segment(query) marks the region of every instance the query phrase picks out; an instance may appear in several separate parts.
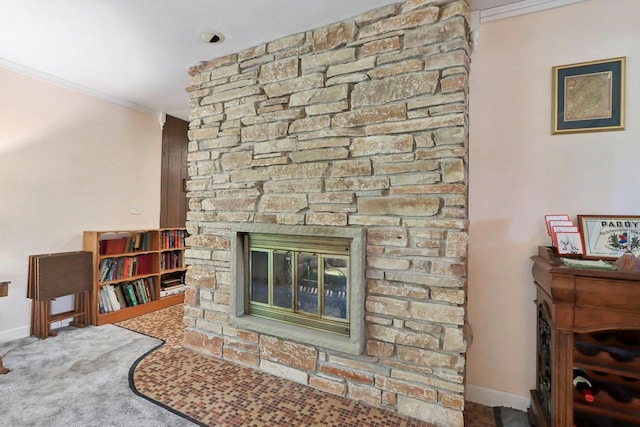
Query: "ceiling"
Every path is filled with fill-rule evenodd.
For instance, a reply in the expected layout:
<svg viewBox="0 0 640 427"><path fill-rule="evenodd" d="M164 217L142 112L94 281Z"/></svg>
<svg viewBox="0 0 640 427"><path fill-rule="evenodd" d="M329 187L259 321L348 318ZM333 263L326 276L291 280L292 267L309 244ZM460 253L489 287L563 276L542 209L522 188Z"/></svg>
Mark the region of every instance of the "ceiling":
<svg viewBox="0 0 640 427"><path fill-rule="evenodd" d="M185 89L189 84L188 68L200 62L240 51L259 44L342 20L399 0L192 0L186 1L164 0L0 0L0 67L25 74L148 112L168 114L188 120L188 98ZM518 2L518 0L471 0L472 10L481 10ZM217 30L225 36L225 42L218 44L208 44L201 41L198 34L208 30Z"/></svg>

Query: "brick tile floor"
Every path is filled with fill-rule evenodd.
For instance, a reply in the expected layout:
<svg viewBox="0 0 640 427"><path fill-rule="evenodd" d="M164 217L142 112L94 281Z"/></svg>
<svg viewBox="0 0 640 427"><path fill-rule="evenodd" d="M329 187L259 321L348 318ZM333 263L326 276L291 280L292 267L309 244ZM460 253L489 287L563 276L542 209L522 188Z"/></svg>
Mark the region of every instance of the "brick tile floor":
<svg viewBox="0 0 640 427"><path fill-rule="evenodd" d="M181 347L184 328L182 321L184 305L177 305L118 323L120 326L165 340L164 344L141 359L134 371L133 378L136 389L140 394L192 419L202 425L229 426L277 426L404 427L429 427L428 423L404 417L348 399L335 396L249 368L240 366L223 360L199 354ZM492 408L467 402L464 416L466 427L494 427Z"/></svg>

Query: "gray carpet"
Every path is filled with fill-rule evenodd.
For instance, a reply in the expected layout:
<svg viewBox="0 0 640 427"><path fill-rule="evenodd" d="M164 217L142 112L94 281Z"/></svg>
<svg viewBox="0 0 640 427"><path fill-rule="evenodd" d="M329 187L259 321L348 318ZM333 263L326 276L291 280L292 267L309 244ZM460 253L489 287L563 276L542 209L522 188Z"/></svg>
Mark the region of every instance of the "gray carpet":
<svg viewBox="0 0 640 427"><path fill-rule="evenodd" d="M493 407L496 424L496 427L529 427L530 425L527 414L526 412L506 407Z"/></svg>
<svg viewBox="0 0 640 427"><path fill-rule="evenodd" d="M9 343L0 344L0 355L4 355L4 366L11 370L8 374L0 375L0 425L9 427L36 426L59 427L148 426L192 426L196 424L134 393L129 384L130 370L140 357L161 344L160 340L112 325L105 325L100 327L66 328L59 330L59 335L45 340L38 340L32 337Z"/></svg>

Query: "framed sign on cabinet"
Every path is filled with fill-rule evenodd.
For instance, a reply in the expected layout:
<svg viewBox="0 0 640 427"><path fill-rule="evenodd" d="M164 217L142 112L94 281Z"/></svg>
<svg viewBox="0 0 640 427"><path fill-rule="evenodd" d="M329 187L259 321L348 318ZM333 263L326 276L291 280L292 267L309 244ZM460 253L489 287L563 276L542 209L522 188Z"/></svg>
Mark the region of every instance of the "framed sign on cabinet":
<svg viewBox="0 0 640 427"><path fill-rule="evenodd" d="M636 256L640 256L640 216L620 216L577 215L578 226L583 238L584 258L599 259L616 259L626 253L631 253Z"/></svg>

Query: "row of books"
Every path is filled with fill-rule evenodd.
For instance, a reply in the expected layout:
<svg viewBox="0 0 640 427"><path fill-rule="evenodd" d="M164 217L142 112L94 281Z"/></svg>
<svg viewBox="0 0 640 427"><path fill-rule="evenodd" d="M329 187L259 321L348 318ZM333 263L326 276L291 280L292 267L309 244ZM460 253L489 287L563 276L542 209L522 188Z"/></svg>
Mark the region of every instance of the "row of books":
<svg viewBox="0 0 640 427"><path fill-rule="evenodd" d="M161 239L161 249L181 248L185 247L185 239L187 236L186 230L171 229L173 230L162 230L160 235Z"/></svg>
<svg viewBox="0 0 640 427"><path fill-rule="evenodd" d="M114 285L101 286L99 293L99 313L106 313L119 310L123 308L137 306L135 305L143 304L156 299L156 292L152 278L146 278Z"/></svg>
<svg viewBox="0 0 640 427"><path fill-rule="evenodd" d="M153 272L152 265L152 254L137 255L139 256L129 257L105 258L100 261L99 268L99 282L103 283L104 282L140 275L149 274Z"/></svg>
<svg viewBox="0 0 640 427"><path fill-rule="evenodd" d="M131 252L150 251L150 232L137 232L124 237L115 237L119 235L113 236L105 236L110 238L103 238L99 241L100 251L101 255L121 254Z"/></svg>
<svg viewBox="0 0 640 427"><path fill-rule="evenodd" d="M179 274L177 275L172 275L165 277L161 280L161 292L160 290L161 297L177 294L184 292L186 287L184 284L184 274Z"/></svg>
<svg viewBox="0 0 640 427"><path fill-rule="evenodd" d="M186 285L182 284L178 284L170 287L162 288L160 292L161 297L164 297L172 295L179 294L185 292L186 288Z"/></svg>
<svg viewBox="0 0 640 427"><path fill-rule="evenodd" d="M162 253L160 260L160 266L161 270L168 270L173 269L180 268L184 267L183 259L183 255L182 251L174 251Z"/></svg>

